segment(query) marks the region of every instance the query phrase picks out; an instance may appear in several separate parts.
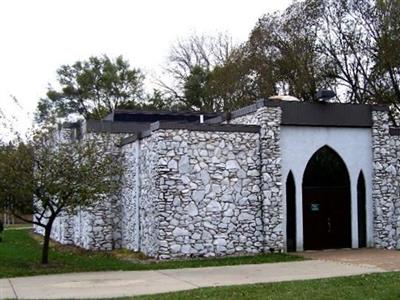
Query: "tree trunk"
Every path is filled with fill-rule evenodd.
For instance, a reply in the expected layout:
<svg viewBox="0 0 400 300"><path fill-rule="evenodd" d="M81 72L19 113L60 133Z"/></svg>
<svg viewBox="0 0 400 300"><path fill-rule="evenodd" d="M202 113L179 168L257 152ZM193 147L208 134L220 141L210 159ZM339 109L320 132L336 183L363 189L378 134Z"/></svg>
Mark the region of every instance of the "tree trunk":
<svg viewBox="0 0 400 300"><path fill-rule="evenodd" d="M49 248L50 237L52 228L53 221L51 218L45 228L45 232L43 245L42 252L42 261L41 259L42 264L48 264Z"/></svg>

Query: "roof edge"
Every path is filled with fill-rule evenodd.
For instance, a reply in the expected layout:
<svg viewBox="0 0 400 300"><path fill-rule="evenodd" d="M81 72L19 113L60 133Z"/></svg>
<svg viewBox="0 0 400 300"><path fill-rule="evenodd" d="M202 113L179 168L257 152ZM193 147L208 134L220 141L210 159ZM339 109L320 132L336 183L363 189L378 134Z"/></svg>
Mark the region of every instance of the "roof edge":
<svg viewBox="0 0 400 300"><path fill-rule="evenodd" d="M141 132L134 136L131 136L127 138L122 140L120 146L132 143L138 139L142 139L148 137L154 132L160 130L185 130L192 131L215 132L226 132L249 133L259 133L260 129L260 126L256 125L226 124L208 124L204 123L200 124L187 123L171 122L166 122L158 121L151 124L149 129Z"/></svg>

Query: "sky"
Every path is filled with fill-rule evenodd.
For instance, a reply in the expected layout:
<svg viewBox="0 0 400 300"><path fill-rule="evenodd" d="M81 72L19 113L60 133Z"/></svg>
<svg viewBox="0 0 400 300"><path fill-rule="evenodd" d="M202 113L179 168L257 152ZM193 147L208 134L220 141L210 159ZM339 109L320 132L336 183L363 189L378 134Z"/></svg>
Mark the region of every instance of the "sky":
<svg viewBox="0 0 400 300"><path fill-rule="evenodd" d="M0 107L6 114L15 116L15 126L23 131L31 124L32 115L39 98L44 96L49 84L56 85L56 69L64 64L71 64L78 60L84 60L90 56L106 54L112 58L122 54L133 67L141 68L149 80L159 75L166 62L170 47L179 38L184 38L192 33L212 35L219 32L225 32L231 35L236 43L245 41L258 19L265 13L283 9L289 5L290 0L204 0L200 1L185 0L63 0L0 0ZM17 97L22 108L10 104L10 95ZM151 82L145 84L150 87Z"/></svg>

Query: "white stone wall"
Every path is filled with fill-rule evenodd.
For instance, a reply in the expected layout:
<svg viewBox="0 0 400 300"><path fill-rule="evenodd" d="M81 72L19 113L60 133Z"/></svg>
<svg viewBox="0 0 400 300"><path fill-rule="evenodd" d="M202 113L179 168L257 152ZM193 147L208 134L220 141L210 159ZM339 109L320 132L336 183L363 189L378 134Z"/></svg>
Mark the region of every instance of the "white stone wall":
<svg viewBox="0 0 400 300"><path fill-rule="evenodd" d="M63 244L73 244L86 249L105 250L110 250L121 247L121 208L122 204L120 200L120 194L103 201L94 202L90 207L84 208L78 208L73 212L63 212L55 219L52 230L51 238L56 241ZM127 135L121 134L115 134L111 135L105 134L101 134L87 133L84 138L96 140L99 144L107 143L109 151L114 151L115 144L118 144L120 139ZM59 139L64 142L73 136L70 129L63 129L58 135ZM35 225L35 233L44 234L44 229Z"/></svg>
<svg viewBox="0 0 400 300"><path fill-rule="evenodd" d="M272 250L277 251L281 251L285 250L283 226L284 214L284 202L282 188L281 152L280 143L281 116L282 112L280 107L262 107L255 112L231 120L229 123L234 124L261 125L260 136L261 168L261 183L263 208L262 209L264 229L264 251Z"/></svg>
<svg viewBox="0 0 400 300"><path fill-rule="evenodd" d="M59 215L55 220L53 224L51 238L56 241L62 244L73 244L85 249L100 250L110 250L121 247L120 213L121 209L116 197L108 201L95 203L92 207L77 209L75 213L69 213L65 212ZM35 226L35 233L44 234L44 231L42 227Z"/></svg>
<svg viewBox="0 0 400 300"><path fill-rule="evenodd" d="M257 110L256 112L250 113L243 116L232 119L227 122L227 123L232 124L236 124L253 125L260 125L259 122L260 121L258 117L259 114Z"/></svg>
<svg viewBox="0 0 400 300"><path fill-rule="evenodd" d="M139 163L140 175L140 180L139 221L139 237L140 251L149 256L156 257L158 256L159 244L159 211L162 210L163 200L159 187L161 171L158 164L159 158L160 148L162 148L162 142L158 139L159 132L155 132L150 136L140 141L140 159Z"/></svg>
<svg viewBox="0 0 400 300"><path fill-rule="evenodd" d="M373 111L372 115L373 119L373 126L372 130L373 142L373 200L375 208L374 219L374 236L375 246L381 248L395 248L400 249L400 136L390 136L389 131L389 119L388 112L384 111Z"/></svg>
<svg viewBox="0 0 400 300"><path fill-rule="evenodd" d="M121 246L126 249L138 251L139 249L139 218L138 197L140 197L139 167L138 163L140 152L139 140L123 146L123 151L125 159L125 172L123 186L121 193L121 234L122 238L121 242Z"/></svg>
<svg viewBox="0 0 400 300"><path fill-rule="evenodd" d="M89 208L78 210L73 214L65 213L55 221L52 238L64 244L74 244L87 249L108 250L121 247L142 252L150 256L162 259L201 256L219 256L231 254L254 253L272 250L285 250L284 211L285 207L282 183L282 173L286 175L288 167L282 169L281 109L277 107L262 107L253 113L231 120L231 124L260 125L260 133L232 132L210 132L179 129L158 129L149 136L124 146L126 170L124 185L120 195ZM400 248L400 136L390 136L387 112L373 111L372 154L373 165L372 184L373 236L374 246L388 248ZM97 138L93 134L88 138Z"/></svg>
<svg viewBox="0 0 400 300"><path fill-rule="evenodd" d="M202 256L219 256L238 253L257 253L263 251L262 217L261 213L259 133L219 132L208 132L181 130L158 130L160 144L158 166L160 179L159 192L159 234L158 238L159 248L159 258L193 257Z"/></svg>

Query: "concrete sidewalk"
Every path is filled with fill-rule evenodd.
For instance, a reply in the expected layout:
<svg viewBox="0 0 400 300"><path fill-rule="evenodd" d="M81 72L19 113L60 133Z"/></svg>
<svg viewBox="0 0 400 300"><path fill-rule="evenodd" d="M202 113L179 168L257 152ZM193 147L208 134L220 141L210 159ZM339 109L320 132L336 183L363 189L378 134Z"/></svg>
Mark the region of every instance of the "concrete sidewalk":
<svg viewBox="0 0 400 300"><path fill-rule="evenodd" d="M131 296L186 290L204 287L286 281L346 276L380 272L385 272L381 268L365 265L356 265L327 261L312 260L308 261L233 266L151 271L133 271L78 273L4 279L0 279L0 299L41 299L82 298L105 298Z"/></svg>
<svg viewBox="0 0 400 300"><path fill-rule="evenodd" d="M295 254L302 256L306 258L319 260L340 262L359 265L372 265L386 270L387 271L400 271L400 251L396 250L392 250L372 248L362 248L358 249L336 249L313 251L298 252Z"/></svg>

